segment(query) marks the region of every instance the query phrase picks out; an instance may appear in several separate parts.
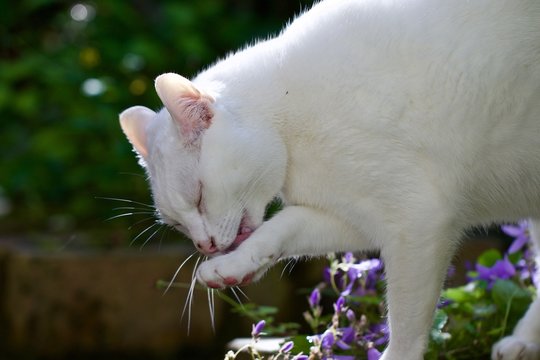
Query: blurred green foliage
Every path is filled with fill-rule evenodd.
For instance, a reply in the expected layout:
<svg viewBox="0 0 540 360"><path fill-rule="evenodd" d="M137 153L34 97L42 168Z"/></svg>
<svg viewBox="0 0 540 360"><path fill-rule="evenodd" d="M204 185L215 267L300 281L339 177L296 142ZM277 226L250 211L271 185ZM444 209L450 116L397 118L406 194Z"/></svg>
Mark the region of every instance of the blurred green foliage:
<svg viewBox="0 0 540 360"><path fill-rule="evenodd" d="M104 222L107 217L114 215L113 208L124 204L97 199L101 197L125 198L149 203L150 199L143 172L138 166L134 156L118 125L117 116L125 108L139 103L157 109L160 105L153 88L153 79L161 73L171 71L190 77L224 55L258 38L264 38L279 31L283 24L311 2L282 0L274 1L249 0L243 1L200 0L186 1L154 1L150 0L77 2L46 0L24 0L13 2L2 0L0 4L0 83L0 222L0 234L60 234L99 233L103 243L124 245L130 236L125 229L136 220L120 218L116 221Z"/></svg>

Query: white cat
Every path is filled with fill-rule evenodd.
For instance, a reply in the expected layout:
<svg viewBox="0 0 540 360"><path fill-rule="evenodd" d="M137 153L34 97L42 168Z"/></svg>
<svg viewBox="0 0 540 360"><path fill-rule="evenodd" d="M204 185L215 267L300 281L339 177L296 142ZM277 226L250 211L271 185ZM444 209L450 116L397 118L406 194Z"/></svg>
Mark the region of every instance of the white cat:
<svg viewBox="0 0 540 360"><path fill-rule="evenodd" d="M163 74L156 79L156 91L166 107L157 113L139 105L120 114L121 125L148 173L155 204L163 221L188 234L201 252L212 257L198 267L197 278L202 283L215 288L248 283L259 278L266 269L285 257L379 248L386 264L388 314L391 336L383 360L414 360L423 358L428 332L447 268L465 228L528 217L540 219L540 0L325 0L295 20L280 35L237 52L198 75L192 82L176 74ZM540 300L536 300L512 336L494 346L493 359L540 359ZM286 206L272 219L262 222L266 205L278 195ZM540 232L540 222L532 220L533 233ZM538 233L533 238L540 247Z"/></svg>

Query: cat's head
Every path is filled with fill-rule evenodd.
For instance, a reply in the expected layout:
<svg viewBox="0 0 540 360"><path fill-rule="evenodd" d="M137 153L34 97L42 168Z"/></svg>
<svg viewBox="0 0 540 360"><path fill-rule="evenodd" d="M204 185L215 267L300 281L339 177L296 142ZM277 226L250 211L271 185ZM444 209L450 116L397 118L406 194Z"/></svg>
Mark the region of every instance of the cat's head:
<svg viewBox="0 0 540 360"><path fill-rule="evenodd" d="M285 147L277 133L266 124L245 118L234 109L228 108L225 102L210 95L179 75L170 73L159 76L155 83L156 90L165 107L157 113L143 106L131 107L120 114L121 127L139 156L140 162L147 172L155 205L161 221L188 235L200 251L207 255L215 255L231 251L250 236L255 229L262 224L266 206L279 192L283 184L286 165Z"/></svg>

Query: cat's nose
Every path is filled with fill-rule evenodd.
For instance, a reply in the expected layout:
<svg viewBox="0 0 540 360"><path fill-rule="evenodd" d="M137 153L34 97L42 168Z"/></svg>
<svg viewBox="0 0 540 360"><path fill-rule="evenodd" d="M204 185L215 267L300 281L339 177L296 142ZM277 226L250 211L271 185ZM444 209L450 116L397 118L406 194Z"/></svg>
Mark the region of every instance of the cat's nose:
<svg viewBox="0 0 540 360"><path fill-rule="evenodd" d="M196 247L197 247L199 251L206 255L210 255L213 254L218 251L218 249L215 243L214 237L210 237L208 240L204 241L199 241L196 243Z"/></svg>

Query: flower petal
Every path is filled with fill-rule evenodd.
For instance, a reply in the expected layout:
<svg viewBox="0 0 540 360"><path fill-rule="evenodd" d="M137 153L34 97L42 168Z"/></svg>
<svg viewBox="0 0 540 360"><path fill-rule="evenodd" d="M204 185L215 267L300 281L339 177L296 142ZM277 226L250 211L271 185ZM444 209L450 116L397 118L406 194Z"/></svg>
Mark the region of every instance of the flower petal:
<svg viewBox="0 0 540 360"><path fill-rule="evenodd" d="M524 231L524 230L521 226L507 225L502 225L501 228L502 231L506 234L510 236L515 237L522 235L523 235Z"/></svg>
<svg viewBox="0 0 540 360"><path fill-rule="evenodd" d="M328 330L322 335L321 346L324 349L331 349L334 344L335 340L335 338L333 332Z"/></svg>
<svg viewBox="0 0 540 360"><path fill-rule="evenodd" d="M367 351L367 359L370 360L379 360L382 354L375 348L369 348Z"/></svg>
<svg viewBox="0 0 540 360"><path fill-rule="evenodd" d="M518 236L512 243L508 250L508 254L512 254L522 249L528 241L528 238L524 236Z"/></svg>

